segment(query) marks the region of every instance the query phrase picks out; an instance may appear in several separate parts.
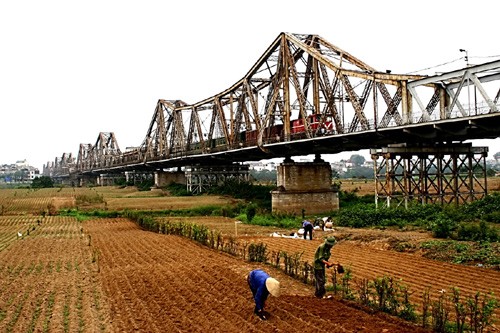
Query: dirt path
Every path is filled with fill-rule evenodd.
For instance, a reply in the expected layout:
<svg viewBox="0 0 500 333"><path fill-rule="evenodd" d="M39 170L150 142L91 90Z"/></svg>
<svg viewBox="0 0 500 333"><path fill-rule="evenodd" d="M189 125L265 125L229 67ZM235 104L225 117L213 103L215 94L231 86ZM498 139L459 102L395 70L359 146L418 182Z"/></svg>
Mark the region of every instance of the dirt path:
<svg viewBox="0 0 500 333"><path fill-rule="evenodd" d="M110 324L114 332L140 331L145 332L373 332L418 332L422 330L398 320L381 315L373 315L333 300L319 300L313 297L313 289L278 272L269 267L264 268L281 281L282 297L268 299L266 310L272 314L270 320L264 323L252 314L253 304L245 278L249 271L257 267L232 257L208 249L182 238L142 231L133 223L123 219L87 221L83 228L92 235L92 247L100 252L99 262L100 276L110 309Z"/></svg>

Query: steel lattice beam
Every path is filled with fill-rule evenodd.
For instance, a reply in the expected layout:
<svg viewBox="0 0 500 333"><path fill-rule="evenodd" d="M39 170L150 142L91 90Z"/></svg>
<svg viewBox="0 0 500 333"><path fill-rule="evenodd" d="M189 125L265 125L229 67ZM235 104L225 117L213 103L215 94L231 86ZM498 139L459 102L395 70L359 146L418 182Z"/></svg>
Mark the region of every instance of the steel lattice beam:
<svg viewBox="0 0 500 333"><path fill-rule="evenodd" d="M390 147L379 150L371 150L375 173L376 187L376 203L386 206L398 206L403 205L407 208L410 202L440 204L459 204L480 199L487 195L486 166L487 147L473 147L469 144L455 145L428 147Z"/></svg>
<svg viewBox="0 0 500 333"><path fill-rule="evenodd" d="M433 77L396 74L378 71L361 60L316 35L281 33L271 44L244 77L227 89L207 99L191 104L176 100L159 100L142 145L122 153L109 148L113 144L103 137L92 148L92 152L82 155L78 162L80 172L117 171L187 165L211 158L238 161L269 158L293 154L328 153L378 147L393 143L414 142L434 143L448 141L460 141L474 137L490 137L500 134L495 122L488 121L486 116L498 114L500 61L479 65ZM475 88L475 104L471 106L468 90Z"/></svg>

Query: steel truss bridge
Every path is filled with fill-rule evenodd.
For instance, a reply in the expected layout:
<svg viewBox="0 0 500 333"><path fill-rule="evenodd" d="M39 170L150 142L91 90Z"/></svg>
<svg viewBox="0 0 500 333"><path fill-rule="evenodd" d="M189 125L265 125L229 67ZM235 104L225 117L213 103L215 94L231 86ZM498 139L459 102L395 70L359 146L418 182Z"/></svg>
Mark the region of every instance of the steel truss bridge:
<svg viewBox="0 0 500 333"><path fill-rule="evenodd" d="M317 35L281 33L272 43L242 79L218 94L193 104L177 100L159 99L143 142L135 148L122 151L113 132L100 132L95 143L81 143L76 158L67 153L44 167L44 173L56 177L64 177L73 174L85 175L145 170L151 171L183 166L238 162L310 154L327 154L371 148L382 148L394 144L426 147L460 142L471 139L494 138L500 136L499 98L500 94L500 61L489 62L433 76L397 74L376 69Z"/></svg>

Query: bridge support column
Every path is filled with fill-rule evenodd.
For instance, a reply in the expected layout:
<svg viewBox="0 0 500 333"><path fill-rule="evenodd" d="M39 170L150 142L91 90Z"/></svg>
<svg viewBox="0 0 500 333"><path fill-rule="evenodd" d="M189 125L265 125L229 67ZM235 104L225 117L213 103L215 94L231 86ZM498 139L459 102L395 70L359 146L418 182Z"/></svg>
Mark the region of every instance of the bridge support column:
<svg viewBox="0 0 500 333"><path fill-rule="evenodd" d="M118 178L123 178L123 175L121 174L100 174L98 178L97 178L99 187L100 186L111 186L115 185L115 180L120 179Z"/></svg>
<svg viewBox="0 0 500 333"><path fill-rule="evenodd" d="M249 165L232 164L230 165L222 165L202 166L198 165L194 166L187 166L185 169L185 174L187 190L194 194L206 192L210 187L214 186L221 185L228 181L233 181L245 183L249 181Z"/></svg>
<svg viewBox="0 0 500 333"><path fill-rule="evenodd" d="M176 171L172 171L168 172L159 170L154 173L155 187L159 188L168 185L172 183L182 184L186 184L186 177L184 172L180 170L180 168Z"/></svg>
<svg viewBox="0 0 500 333"><path fill-rule="evenodd" d="M338 192L332 188L331 180L332 178L332 173L330 164L322 160L318 155L314 162L305 162L295 163L291 159L287 159L277 167L277 190L271 192L272 198L272 212L278 212L300 214L312 214L325 213L339 208L339 201Z"/></svg>
<svg viewBox="0 0 500 333"><path fill-rule="evenodd" d="M377 205L394 206L405 205L406 208L410 202L445 204L453 203L457 205L466 202L482 199L487 193L486 159L488 152L488 147L473 147L469 144L454 144L428 147L410 147L402 145L394 145L381 149L371 149L371 155L373 160L376 183L375 200ZM379 163L378 158L382 158Z"/></svg>
<svg viewBox="0 0 500 333"><path fill-rule="evenodd" d="M81 175L77 180L77 185L78 187L93 186L97 184L98 184L99 177L87 175Z"/></svg>
<svg viewBox="0 0 500 333"><path fill-rule="evenodd" d="M126 171L125 174L125 179L127 184L131 184L135 185L139 184L144 181L153 179L154 175L152 172L131 171Z"/></svg>

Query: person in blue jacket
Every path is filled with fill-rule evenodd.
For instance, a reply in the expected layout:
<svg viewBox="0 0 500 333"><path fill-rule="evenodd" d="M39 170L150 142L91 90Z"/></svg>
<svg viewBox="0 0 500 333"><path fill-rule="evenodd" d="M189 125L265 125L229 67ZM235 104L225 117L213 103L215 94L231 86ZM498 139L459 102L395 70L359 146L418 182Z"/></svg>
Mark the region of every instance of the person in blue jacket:
<svg viewBox="0 0 500 333"><path fill-rule="evenodd" d="M250 288L252 292L255 303L254 313L262 320L267 320L267 315L264 311L265 303L270 293L275 297L279 297L280 289L279 282L275 279L271 277L265 272L259 269L251 271L247 278L248 283Z"/></svg>
<svg viewBox="0 0 500 333"><path fill-rule="evenodd" d="M304 232L303 236L305 240L307 237L308 232L309 234L309 239L312 240L312 235L314 227L312 223L310 221L306 220L304 220L302 226L304 230Z"/></svg>

